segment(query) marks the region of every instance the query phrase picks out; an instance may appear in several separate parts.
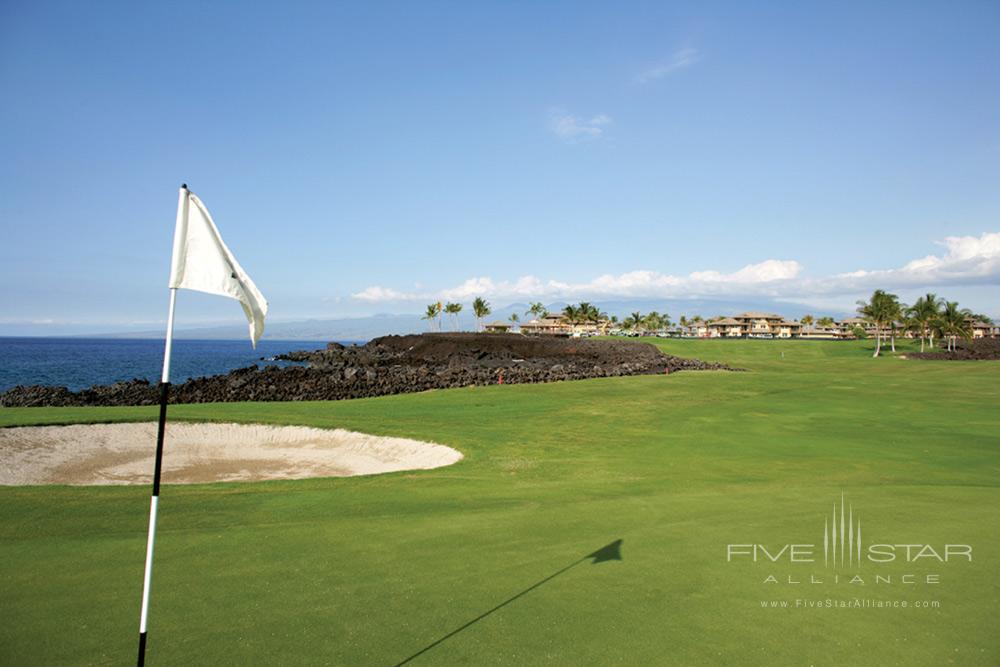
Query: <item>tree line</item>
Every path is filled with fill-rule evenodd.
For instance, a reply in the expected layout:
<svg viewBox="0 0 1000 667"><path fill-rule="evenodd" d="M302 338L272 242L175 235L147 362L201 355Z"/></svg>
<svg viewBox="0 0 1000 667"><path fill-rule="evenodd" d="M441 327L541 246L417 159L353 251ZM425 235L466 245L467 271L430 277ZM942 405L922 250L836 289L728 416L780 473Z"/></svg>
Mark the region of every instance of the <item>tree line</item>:
<svg viewBox="0 0 1000 667"><path fill-rule="evenodd" d="M967 339L973 337L972 322L976 321L991 322L990 318L959 306L958 302L945 300L932 293L928 293L909 306L901 302L897 295L876 289L869 300L857 302L859 315L871 323L875 330L876 347L872 357L879 357L883 339L890 338L891 350L895 353L895 339L898 332L911 333L920 337L922 353L926 342L933 350L935 338L946 340L947 350L952 351L958 338Z"/></svg>
<svg viewBox="0 0 1000 667"><path fill-rule="evenodd" d="M456 302L443 303L439 302L428 304L422 319L427 320L432 328L436 327L438 331L442 330L444 315L448 315L452 322L453 331L458 331L458 317L463 309L463 304ZM489 315L492 311L488 301L481 297L477 297L472 303L472 310L476 319L477 330L481 329L482 319Z"/></svg>
<svg viewBox="0 0 1000 667"><path fill-rule="evenodd" d="M972 332L971 321L978 320L989 322L990 318L959 307L957 302L945 300L930 292L909 306L901 302L897 295L877 289L868 301L858 301L857 313L875 328L876 347L873 356L880 356L882 340L888 339L893 353L897 334L911 333L919 337L922 351L928 346L933 349L935 339L945 340L949 351L953 349L958 338L971 338ZM632 312L620 322L617 316L611 316L589 301L565 306L559 314L560 318L571 325L604 323L628 330L658 331L674 325L669 314L652 311L648 313ZM459 329L458 316L463 310L463 304L456 302L439 302L428 304L422 319L427 320L432 329L442 330L445 316L450 318L452 331ZM481 330L484 318L491 314L492 308L484 297L476 297L470 306L476 321L476 331ZM800 319L801 325L831 328L835 323L834 318L828 316L817 318L807 314ZM682 315L676 323L684 328L723 319L721 315L706 319L697 314L690 317ZM523 315L540 319L552 315L541 302L533 302ZM520 321L519 314L510 314L509 320L513 325ZM865 335L864 328L858 327L854 333L860 337Z"/></svg>
<svg viewBox="0 0 1000 667"><path fill-rule="evenodd" d="M605 321L617 323L618 317L610 317L590 302L581 302L577 305L566 305L560 313L561 318L571 324L594 323ZM464 308L463 304L456 302L441 303L440 301L427 305L422 319L428 321L432 329L442 330L444 317L449 316L452 330L458 331L458 317ZM482 329L482 320L493 312L488 301L482 297L477 297L472 301L471 308L475 318L477 331ZM541 301L530 304L524 315L539 318L549 317L550 313ZM509 315L509 321L513 324L520 322L520 316L516 313Z"/></svg>

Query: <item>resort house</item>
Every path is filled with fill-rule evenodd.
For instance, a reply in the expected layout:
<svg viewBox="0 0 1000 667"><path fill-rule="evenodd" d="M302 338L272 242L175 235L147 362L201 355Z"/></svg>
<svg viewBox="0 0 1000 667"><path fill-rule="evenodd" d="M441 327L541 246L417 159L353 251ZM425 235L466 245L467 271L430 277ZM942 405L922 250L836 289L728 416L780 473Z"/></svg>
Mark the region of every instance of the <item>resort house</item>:
<svg viewBox="0 0 1000 667"><path fill-rule="evenodd" d="M739 338L745 336L745 331L739 320L730 317L716 320L708 323L707 326L709 337L716 337Z"/></svg>
<svg viewBox="0 0 1000 667"><path fill-rule="evenodd" d="M488 333L509 333L513 327L512 323L502 322L498 320L484 325L484 331Z"/></svg>
<svg viewBox="0 0 1000 667"><path fill-rule="evenodd" d="M539 334L562 335L566 336L571 335L573 329L560 314L546 313L542 318L530 320L521 324L521 329L522 333L530 335Z"/></svg>
<svg viewBox="0 0 1000 667"><path fill-rule="evenodd" d="M654 331L640 328L632 330L620 329L610 331L614 335L633 335L711 338L770 338L789 339L794 338L836 340L856 338L860 331L867 337L875 336L875 326L863 317L850 317L827 326L813 324L806 326L777 314L757 311L749 311L737 315L706 321L691 322L685 327L667 327ZM606 320L597 321L570 322L562 314L548 313L543 317L522 323L520 329L522 333L529 335L590 336L609 334L610 322ZM980 321L969 318L967 322L973 338L1000 337L1000 327L993 323ZM503 322L494 322L485 326L485 331L504 332L512 330L511 324ZM895 335L899 338L917 336L914 332L905 330L904 324L896 322ZM892 327L883 329L882 336L891 336Z"/></svg>
<svg viewBox="0 0 1000 667"><path fill-rule="evenodd" d="M1000 336L1000 328L990 323L979 321L969 318L967 320L974 339L990 337L996 337Z"/></svg>
<svg viewBox="0 0 1000 667"><path fill-rule="evenodd" d="M610 320L604 319L596 321L569 322L562 314L548 313L540 319L535 319L521 324L521 332L529 335L540 334L570 336L583 336L606 335L611 325Z"/></svg>
<svg viewBox="0 0 1000 667"><path fill-rule="evenodd" d="M753 311L749 311L742 314L709 322L707 326L710 337L745 338L798 338L803 330L800 322L785 320L781 315Z"/></svg>

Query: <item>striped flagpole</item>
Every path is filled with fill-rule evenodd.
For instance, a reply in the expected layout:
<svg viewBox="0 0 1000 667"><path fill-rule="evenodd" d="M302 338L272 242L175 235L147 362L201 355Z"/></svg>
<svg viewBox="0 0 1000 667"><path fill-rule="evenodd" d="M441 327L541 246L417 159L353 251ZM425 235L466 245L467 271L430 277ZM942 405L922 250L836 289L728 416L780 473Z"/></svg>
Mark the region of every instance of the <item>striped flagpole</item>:
<svg viewBox="0 0 1000 667"><path fill-rule="evenodd" d="M161 477L162 459L170 381L169 383L175 307L177 288L169 288L170 294L163 363L160 387L159 416L153 482L150 506L140 619L137 663L139 667L144 666L147 640L147 626L150 595L158 504ZM179 200L173 252L176 256L179 240L183 235L187 219L188 192L186 184L181 186Z"/></svg>

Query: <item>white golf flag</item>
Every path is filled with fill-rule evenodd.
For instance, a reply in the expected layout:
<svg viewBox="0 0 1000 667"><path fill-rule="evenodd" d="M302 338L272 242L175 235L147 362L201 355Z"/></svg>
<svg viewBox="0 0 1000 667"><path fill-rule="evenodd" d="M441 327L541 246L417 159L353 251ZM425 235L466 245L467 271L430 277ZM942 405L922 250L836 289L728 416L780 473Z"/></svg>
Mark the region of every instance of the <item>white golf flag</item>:
<svg viewBox="0 0 1000 667"><path fill-rule="evenodd" d="M209 213L199 198L185 188L182 188L175 232L169 287L195 290L234 298L240 302L249 323L250 336L254 347L262 335L268 303L223 241Z"/></svg>

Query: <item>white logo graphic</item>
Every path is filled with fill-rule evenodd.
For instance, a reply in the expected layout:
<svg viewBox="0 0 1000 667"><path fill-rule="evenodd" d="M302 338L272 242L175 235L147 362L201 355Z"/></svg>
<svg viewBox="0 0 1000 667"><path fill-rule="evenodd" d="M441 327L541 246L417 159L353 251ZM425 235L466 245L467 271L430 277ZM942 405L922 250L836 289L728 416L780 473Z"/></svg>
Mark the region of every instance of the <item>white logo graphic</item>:
<svg viewBox="0 0 1000 667"><path fill-rule="evenodd" d="M858 568L866 563L923 562L947 563L954 560L972 561L972 546L965 544L951 544L935 545L915 540L905 543L873 543L865 545L862 540L862 524L860 516L842 493L839 503L834 501L831 512L824 520L822 543L822 557L824 566L840 570ZM739 543L727 545L726 562L740 560L768 563L818 563L820 548L817 544L788 542L784 544Z"/></svg>
<svg viewBox="0 0 1000 667"><path fill-rule="evenodd" d="M861 521L859 516L855 524L853 505L849 505L845 512L845 499L842 494L840 505L839 523L838 519L837 504L833 504L832 523L829 518L825 520L823 540L824 564L828 566L832 563L835 568L838 564L842 567L846 564L852 566L856 563L861 565L862 555ZM845 514L848 518L845 523Z"/></svg>

